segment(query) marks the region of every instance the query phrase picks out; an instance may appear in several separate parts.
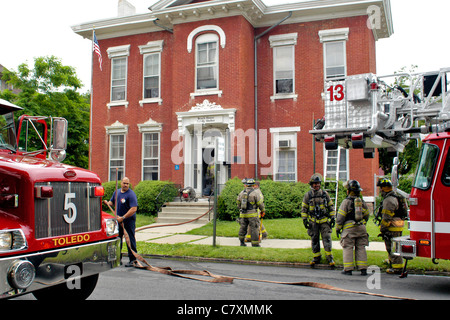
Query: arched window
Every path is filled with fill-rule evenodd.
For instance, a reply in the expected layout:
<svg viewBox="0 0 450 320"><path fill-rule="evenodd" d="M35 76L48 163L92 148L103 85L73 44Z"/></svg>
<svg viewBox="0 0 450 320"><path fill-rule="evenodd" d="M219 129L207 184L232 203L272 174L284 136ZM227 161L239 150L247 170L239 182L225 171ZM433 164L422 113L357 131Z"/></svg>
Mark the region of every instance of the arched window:
<svg viewBox="0 0 450 320"><path fill-rule="evenodd" d="M219 60L219 49L218 51L219 38L217 34L213 33L209 33L198 36L195 41L196 53L196 90L218 90Z"/></svg>

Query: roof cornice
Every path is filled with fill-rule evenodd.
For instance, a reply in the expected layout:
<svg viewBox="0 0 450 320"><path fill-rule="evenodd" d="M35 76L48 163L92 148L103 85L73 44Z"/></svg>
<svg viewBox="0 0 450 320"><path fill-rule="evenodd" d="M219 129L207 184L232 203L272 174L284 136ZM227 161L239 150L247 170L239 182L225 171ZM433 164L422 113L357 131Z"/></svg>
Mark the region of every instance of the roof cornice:
<svg viewBox="0 0 450 320"><path fill-rule="evenodd" d="M373 28L374 39L387 38L393 34L392 18L390 0L324 0L302 1L293 3L270 6L265 5L261 0L214 0L197 3L180 5L171 7L175 0L162 0L150 7L149 13L114 18L85 23L72 27L74 32L90 39L94 25L98 39L103 39L142 33L161 31L163 30L154 24L155 19L158 23L173 29L173 25L197 21L203 21L215 18L223 18L240 15L246 18L255 28L271 26L285 17L288 12L293 12L292 17L282 24L298 23L356 16L368 16L368 9L372 6L379 8L380 18L379 28Z"/></svg>

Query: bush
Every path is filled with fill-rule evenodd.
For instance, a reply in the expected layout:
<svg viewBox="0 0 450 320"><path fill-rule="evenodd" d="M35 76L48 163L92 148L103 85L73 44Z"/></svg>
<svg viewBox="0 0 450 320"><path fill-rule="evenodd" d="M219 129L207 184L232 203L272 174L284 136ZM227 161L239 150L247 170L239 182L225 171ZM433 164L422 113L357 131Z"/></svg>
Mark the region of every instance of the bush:
<svg viewBox="0 0 450 320"><path fill-rule="evenodd" d="M299 182L295 183L288 183L269 180L260 180L260 189L264 196L264 201L266 213L265 219L286 218L296 218L301 216L301 206L304 196L310 189L309 184ZM239 217L239 212L236 201L238 194L243 190L244 186L239 178L235 177L227 182L218 200L218 219L226 221L232 221ZM345 199L347 195L342 182L339 182L338 198L337 210L341 202ZM333 199L335 196L334 189L328 192Z"/></svg>
<svg viewBox="0 0 450 320"><path fill-rule="evenodd" d="M178 190L172 182L168 181L142 181L136 186L135 191L137 197L139 208L139 213L144 215L151 216L156 216L158 212L158 207L155 199L165 187L158 199L158 205L169 201L173 201L174 197L178 195Z"/></svg>
<svg viewBox="0 0 450 320"><path fill-rule="evenodd" d="M130 183L130 187L136 194L138 202L138 213L148 216L153 216L157 215L157 204L155 203L155 199L164 187L167 186L163 193L159 196L158 203L161 204L168 201L172 201L178 193L178 190L171 181L141 181L134 189ZM110 181L102 184L105 190L105 194L102 199L109 201L114 193L116 186L116 181ZM105 211L110 211L107 205L102 204L102 209ZM120 181L118 187L120 190Z"/></svg>

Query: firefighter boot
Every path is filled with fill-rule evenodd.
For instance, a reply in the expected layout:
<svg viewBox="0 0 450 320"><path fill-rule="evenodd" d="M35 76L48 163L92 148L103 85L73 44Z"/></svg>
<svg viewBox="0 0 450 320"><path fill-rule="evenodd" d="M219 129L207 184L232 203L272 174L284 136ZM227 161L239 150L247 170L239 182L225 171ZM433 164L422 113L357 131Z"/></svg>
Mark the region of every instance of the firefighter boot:
<svg viewBox="0 0 450 320"><path fill-rule="evenodd" d="M332 255L328 255L327 258L327 259L329 266L333 269L335 267L335 263L333 259L333 256Z"/></svg>
<svg viewBox="0 0 450 320"><path fill-rule="evenodd" d="M318 253L314 253L314 256L312 261L310 261L310 265L313 269L314 268L316 264L320 264L321 260L321 257L320 252Z"/></svg>
<svg viewBox="0 0 450 320"><path fill-rule="evenodd" d="M242 246L246 247L245 240L245 238L243 237L239 237L240 242L240 246Z"/></svg>

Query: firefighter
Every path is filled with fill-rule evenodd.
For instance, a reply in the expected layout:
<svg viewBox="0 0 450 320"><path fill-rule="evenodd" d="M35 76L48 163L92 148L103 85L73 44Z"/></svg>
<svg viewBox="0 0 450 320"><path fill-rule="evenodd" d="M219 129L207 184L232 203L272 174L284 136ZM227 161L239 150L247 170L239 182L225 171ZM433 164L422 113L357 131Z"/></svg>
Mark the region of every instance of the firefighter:
<svg viewBox="0 0 450 320"><path fill-rule="evenodd" d="M380 235L384 240L389 259L388 261L390 266L386 271L387 273L394 274L401 274L403 267L403 257L394 255L392 251L392 239L395 237L401 237L404 224L404 220L398 215L402 205L393 189L392 182L388 179L380 179L377 185L380 189L381 196L383 197L381 208L382 219L380 225Z"/></svg>
<svg viewBox="0 0 450 320"><path fill-rule="evenodd" d="M267 231L265 227L262 222L263 215L262 217L259 207L257 210L259 215L260 221L260 236L261 240L267 239L268 235ZM259 192L262 198L263 200L264 198L264 197L260 189L260 182L256 180L254 186L255 192ZM251 242L251 232L250 225L247 230L247 233L245 238L245 242Z"/></svg>
<svg viewBox="0 0 450 320"><path fill-rule="evenodd" d="M313 267L316 263L320 263L321 259L320 244L320 238L322 235L322 240L328 264L332 267L334 267L335 263L331 252L332 248L331 231L335 223L335 212L333 202L327 192L321 188L322 178L320 174L316 173L312 175L309 183L311 188L304 196L302 204L301 215L304 225L307 230L308 234L311 238L311 243L313 255L313 260L309 263Z"/></svg>
<svg viewBox="0 0 450 320"><path fill-rule="evenodd" d="M256 191L253 187L255 183L255 179L246 179L244 182L245 186L245 190L241 191L237 198L237 202L240 213L239 224L240 222L239 238L241 246L246 246L245 241L245 236L247 232L248 227L250 226L251 232L251 240L252 246L256 247L260 246L259 242L260 224L258 209L261 211L261 215L264 216L265 212L264 203L263 199L262 194Z"/></svg>
<svg viewBox="0 0 450 320"><path fill-rule="evenodd" d="M360 193L362 190L358 181L354 180L350 180L344 185L347 189L347 197L341 204L336 217L336 233L338 237L341 235L340 243L343 249L343 259L344 269L342 273L346 275L351 275L354 268L354 264L353 255L355 258L356 267L361 271L361 275L367 275L367 269L368 265L367 258L366 247L369 243L368 234L366 228L366 224L369 218L369 211L367 206L363 199L361 199Z"/></svg>

